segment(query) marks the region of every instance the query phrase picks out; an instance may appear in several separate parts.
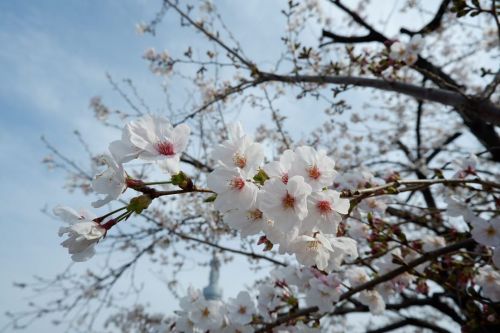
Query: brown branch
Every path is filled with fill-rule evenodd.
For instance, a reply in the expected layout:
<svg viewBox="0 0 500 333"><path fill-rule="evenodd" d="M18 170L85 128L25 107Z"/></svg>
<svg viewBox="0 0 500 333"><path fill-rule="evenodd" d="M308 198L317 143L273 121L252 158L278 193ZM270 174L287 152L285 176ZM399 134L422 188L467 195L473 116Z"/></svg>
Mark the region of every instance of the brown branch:
<svg viewBox="0 0 500 333"><path fill-rule="evenodd" d="M172 233L183 239L187 240L191 240L200 243L219 249L219 250L244 255L254 259L262 259L270 262L277 265L282 266L287 266L287 264L272 258L252 252L248 252L219 245L205 240L183 234L173 231Z"/></svg>
<svg viewBox="0 0 500 333"><path fill-rule="evenodd" d="M239 60L244 65L251 69L256 66L248 60L247 60L237 52L233 49L228 46L219 38L204 28L202 24L196 22L188 15L183 11L179 9L179 7L170 0L164 0L164 3L169 5L172 8L184 19L190 24L205 35L208 39L214 41L231 55L235 58Z"/></svg>
<svg viewBox="0 0 500 333"><path fill-rule="evenodd" d="M441 27L442 18L446 12L451 0L443 0L436 13L432 20L423 27L416 31L412 31L405 28L401 28L399 32L412 36L418 34L424 35L429 33L435 31Z"/></svg>
<svg viewBox="0 0 500 333"><path fill-rule="evenodd" d="M384 42L388 39L382 34L375 29L370 25L362 18L358 14L347 7L339 0L331 0L329 1L346 13L357 23L368 30L369 34L366 36L370 36L369 41L373 41ZM341 37L338 34L337 37ZM343 38L349 38L348 36Z"/></svg>
<svg viewBox="0 0 500 333"><path fill-rule="evenodd" d="M264 72L259 72L258 77L265 81L274 81L290 83L305 83L328 84L343 84L352 85L360 87L368 87L386 91L400 93L417 99L421 99L446 105L461 109L473 105L476 110L476 116L491 123L500 125L500 107L487 100L472 100L465 97L461 94L453 91L443 89L427 88L405 83L380 79L349 76L332 76L310 75L282 75Z"/></svg>

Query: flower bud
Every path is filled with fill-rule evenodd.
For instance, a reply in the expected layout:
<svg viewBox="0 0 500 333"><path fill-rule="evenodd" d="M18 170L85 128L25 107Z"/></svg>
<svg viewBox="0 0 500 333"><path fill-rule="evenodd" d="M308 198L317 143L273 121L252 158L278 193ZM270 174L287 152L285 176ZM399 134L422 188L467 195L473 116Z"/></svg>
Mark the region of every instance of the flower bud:
<svg viewBox="0 0 500 333"><path fill-rule="evenodd" d="M178 174L172 175L171 180L172 184L175 185L179 186L181 189L186 190L192 190L194 187L192 180L183 172L181 170Z"/></svg>
<svg viewBox="0 0 500 333"><path fill-rule="evenodd" d="M137 197L132 198L127 208L130 211L132 211L138 214L142 213L143 210L148 208L152 201L152 199L149 195L145 194Z"/></svg>

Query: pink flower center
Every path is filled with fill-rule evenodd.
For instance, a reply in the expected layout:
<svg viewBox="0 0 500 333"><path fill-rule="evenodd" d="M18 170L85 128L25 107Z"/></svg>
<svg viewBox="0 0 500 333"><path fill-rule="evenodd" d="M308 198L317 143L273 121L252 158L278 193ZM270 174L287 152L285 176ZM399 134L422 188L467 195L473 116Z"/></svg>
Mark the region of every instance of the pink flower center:
<svg viewBox="0 0 500 333"><path fill-rule="evenodd" d="M308 173L309 177L316 180L317 179L321 176L321 173L319 169L316 165L314 165L308 169Z"/></svg>
<svg viewBox="0 0 500 333"><path fill-rule="evenodd" d="M319 249L320 243L318 240L310 240L312 241L308 241L306 246L308 250L317 251Z"/></svg>
<svg viewBox="0 0 500 333"><path fill-rule="evenodd" d="M282 202L283 206L285 209L289 208L293 208L295 203L295 198L292 196L287 192L285 196L283 197Z"/></svg>
<svg viewBox="0 0 500 333"><path fill-rule="evenodd" d="M255 222L256 221L262 219L263 215L263 213L258 209L254 209L256 210L248 211L248 215L247 213L249 219Z"/></svg>
<svg viewBox="0 0 500 333"><path fill-rule="evenodd" d="M238 313L244 315L242 314L246 314L247 310L245 306L241 305L240 306L238 310Z"/></svg>
<svg viewBox="0 0 500 333"><path fill-rule="evenodd" d="M323 200L324 201L319 201L316 206L318 210L319 210L321 214L327 214L331 212L332 210L332 209L331 205L329 201Z"/></svg>
<svg viewBox="0 0 500 333"><path fill-rule="evenodd" d="M239 190L242 190L245 185L245 181L243 178L239 177L235 177L231 180L230 185L233 189Z"/></svg>
<svg viewBox="0 0 500 333"><path fill-rule="evenodd" d="M288 174L289 173L284 173L281 178L282 182L285 184L289 183L288 182L288 177L289 179Z"/></svg>
<svg viewBox="0 0 500 333"><path fill-rule="evenodd" d="M246 165L247 160L246 160L245 156L238 153L236 153L235 155L234 153L233 160L234 164L241 169L243 169Z"/></svg>
<svg viewBox="0 0 500 333"><path fill-rule="evenodd" d="M173 143L172 143L168 141L163 141L156 144L156 149L160 155L171 156L175 155L174 147Z"/></svg>

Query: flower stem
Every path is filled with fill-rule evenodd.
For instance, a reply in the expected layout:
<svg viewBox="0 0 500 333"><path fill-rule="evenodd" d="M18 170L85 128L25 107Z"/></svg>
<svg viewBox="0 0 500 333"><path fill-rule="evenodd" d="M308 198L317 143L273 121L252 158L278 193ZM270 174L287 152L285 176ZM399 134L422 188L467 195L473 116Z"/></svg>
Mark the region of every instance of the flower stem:
<svg viewBox="0 0 500 333"><path fill-rule="evenodd" d="M156 182L145 182L142 184L147 185L155 185L166 184L170 184L173 182L171 181L158 181Z"/></svg>
<svg viewBox="0 0 500 333"><path fill-rule="evenodd" d="M105 218L114 214L122 210L127 209L127 206L126 206L119 208L104 215L99 217L98 218L93 221L95 221L99 223L105 219Z"/></svg>

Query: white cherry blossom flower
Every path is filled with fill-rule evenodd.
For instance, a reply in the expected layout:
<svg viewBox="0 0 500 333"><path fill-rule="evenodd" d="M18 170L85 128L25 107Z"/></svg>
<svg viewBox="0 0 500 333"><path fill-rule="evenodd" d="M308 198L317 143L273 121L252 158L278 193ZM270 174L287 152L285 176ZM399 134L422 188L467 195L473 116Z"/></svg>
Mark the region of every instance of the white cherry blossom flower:
<svg viewBox="0 0 500 333"><path fill-rule="evenodd" d="M253 183L246 180L242 174L240 168L229 168L222 166L223 167L218 167L207 176L207 183L210 189L217 193L217 197L214 203L215 208L220 211L224 212L235 209L247 210L255 204L258 190L257 186Z"/></svg>
<svg viewBox="0 0 500 333"><path fill-rule="evenodd" d="M321 151L317 152L314 148L307 146L300 146L295 151L295 158L292 164L292 166L289 172L289 177L297 176L302 176L307 183L311 185L313 192L332 185L337 173L334 169L335 165L334 160L327 156L325 151Z"/></svg>
<svg viewBox="0 0 500 333"><path fill-rule="evenodd" d="M228 310L228 316L232 323L243 324L247 324L252 321L252 317L256 312L255 304L249 293L245 291L240 291L235 299L230 299L227 306Z"/></svg>
<svg viewBox="0 0 500 333"><path fill-rule="evenodd" d="M342 218L341 214L347 214L349 209L350 204L348 199L341 199L339 192L332 190L312 193L308 198L308 214L302 224L302 229L306 231L315 231L319 230L326 234L337 234L338 224L341 222Z"/></svg>
<svg viewBox="0 0 500 333"><path fill-rule="evenodd" d="M489 221L487 221L480 217L476 217L470 221L470 222L473 227L471 233L473 239L479 243L486 246L500 246L500 217L495 218Z"/></svg>
<svg viewBox="0 0 500 333"><path fill-rule="evenodd" d="M430 235L426 235L421 238L423 245L422 249L426 252L432 251L446 246L446 242L444 238L440 236Z"/></svg>
<svg viewBox="0 0 500 333"><path fill-rule="evenodd" d="M398 41L396 41L390 46L389 57L394 60L397 61L404 61L404 57L406 56L406 46L402 43Z"/></svg>
<svg viewBox="0 0 500 333"><path fill-rule="evenodd" d="M275 288L267 284L264 284L259 287L258 306L259 310L262 314L268 311L273 310L282 302L279 296L279 294Z"/></svg>
<svg viewBox="0 0 500 333"><path fill-rule="evenodd" d="M418 55L423 48L424 43L423 39L421 35L414 35L408 43L404 43L397 41L392 44L390 48L389 55L390 58L396 61L404 61L408 65L413 65L418 59Z"/></svg>
<svg viewBox="0 0 500 333"><path fill-rule="evenodd" d="M67 249L73 261L80 262L90 259L95 253L95 245L106 233L106 229L102 227L96 222L94 222L95 216L85 211L79 213L68 207L58 206L54 208L53 213L65 222L71 224L67 227L61 227L59 230L59 236L66 234L70 237L60 244Z"/></svg>
<svg viewBox="0 0 500 333"><path fill-rule="evenodd" d="M348 226L348 235L357 240L361 240L364 239L366 240L370 233L370 227L366 224L354 219L349 219L347 224Z"/></svg>
<svg viewBox="0 0 500 333"><path fill-rule="evenodd" d="M371 197L363 199L357 207L361 210L365 212L376 212L380 214L383 214L387 208L387 205L383 199L379 197Z"/></svg>
<svg viewBox="0 0 500 333"><path fill-rule="evenodd" d="M478 274L475 279L475 282L483 289L482 292L483 296L488 298L495 302L500 301L500 272L494 269L492 266L486 265L478 269Z"/></svg>
<svg viewBox="0 0 500 333"><path fill-rule="evenodd" d="M224 222L234 229L240 231L241 237L244 237L257 234L264 229L267 224L267 219L262 212L254 205L245 210L241 209L236 209L228 211L224 216Z"/></svg>
<svg viewBox="0 0 500 333"><path fill-rule="evenodd" d="M180 298L179 302L180 306L183 310L188 311L191 309L193 303L194 303L203 297L200 289L195 288L191 286L189 286L187 290L187 294L184 297Z"/></svg>
<svg viewBox="0 0 500 333"><path fill-rule="evenodd" d="M229 126L229 140L225 141L214 149L212 153L212 158L219 163L231 167L237 167L241 169L242 174L246 178L251 178L256 174L258 169L264 158L264 153L261 145L253 141L251 137L245 134L240 123L238 122Z"/></svg>
<svg viewBox="0 0 500 333"><path fill-rule="evenodd" d="M196 327L194 322L190 319L189 320L188 313L186 312L180 312L177 317L175 321L175 332L192 333L202 333L202 330Z"/></svg>
<svg viewBox="0 0 500 333"><path fill-rule="evenodd" d="M283 231L287 231L294 227L300 227L300 223L307 215L307 197L311 192L311 186L304 182L304 178L300 176L295 176L290 178L286 185L279 179L275 178L267 180L258 196L258 207L264 214L274 221L274 227Z"/></svg>
<svg viewBox="0 0 500 333"><path fill-rule="evenodd" d="M295 158L295 154L292 150L288 149L282 153L279 161L274 161L267 164L262 167L268 177L273 178L278 178L282 180L282 182L286 184L288 181L289 175L289 171Z"/></svg>
<svg viewBox="0 0 500 333"><path fill-rule="evenodd" d="M338 270L344 260L350 262L354 260L358 257L357 243L354 239L346 237L333 237L336 235L325 235L329 241L331 245L334 253L330 255L328 266L326 270L329 271Z"/></svg>
<svg viewBox="0 0 500 333"><path fill-rule="evenodd" d="M365 170L353 172L347 172L342 174L338 174L335 178L334 185L336 189L345 190L353 190L365 188L369 185L377 185L381 183L380 179L376 179L373 174Z"/></svg>
<svg viewBox="0 0 500 333"><path fill-rule="evenodd" d="M333 311L334 307L334 303L338 301L340 296L342 292L341 287L340 280L332 275L328 275L328 276L322 279L315 278L311 278L309 281L310 288L306 292L306 302L308 306L317 306L321 312L328 312Z"/></svg>
<svg viewBox="0 0 500 333"><path fill-rule="evenodd" d="M369 307L370 312L375 315L381 315L385 310L385 304L384 300L378 291L374 290L364 290L359 293L358 298L361 303Z"/></svg>
<svg viewBox="0 0 500 333"><path fill-rule="evenodd" d="M122 192L126 190L126 174L121 164L117 164L110 155L103 155L101 158L108 168L101 173L96 175L92 182L92 187L95 192L106 195L107 196L92 203L92 206L96 208L100 207L118 198Z"/></svg>
<svg viewBox="0 0 500 333"><path fill-rule="evenodd" d="M166 118L149 114L128 123L123 130L122 135L122 140L112 142L109 148L118 163L125 162L135 158L139 158L149 160L161 161L163 167L172 173L177 173L179 169L180 156L185 149L189 140L190 128L184 124L180 124L174 128Z"/></svg>
<svg viewBox="0 0 500 333"><path fill-rule="evenodd" d="M293 243L292 247L298 262L306 266L311 266L315 265L320 270L324 270L327 268L331 254L334 251L328 239L321 234L321 232L315 232L314 236L302 235L298 236Z"/></svg>
<svg viewBox="0 0 500 333"><path fill-rule="evenodd" d="M275 245L279 245L279 253L282 254L288 253L289 254L294 254L291 246L293 242L299 234L299 227L292 227L287 230L285 230L275 227L275 222L271 220L267 220L267 222L264 226L263 231L267 238L271 243Z"/></svg>
<svg viewBox="0 0 500 333"><path fill-rule="evenodd" d="M222 327L224 318L224 310L223 303L219 301L215 300L210 300L200 299L193 303L190 311L189 312L189 319L198 327L204 331L209 330L219 331Z"/></svg>
<svg viewBox="0 0 500 333"><path fill-rule="evenodd" d="M346 279L347 278L348 279L352 287L356 287L369 281L369 277L367 274L365 269L361 267L353 267L349 269L345 272Z"/></svg>
<svg viewBox="0 0 500 333"><path fill-rule="evenodd" d="M423 37L419 34L415 34L417 35L413 35L408 43L406 48L408 52L417 54L421 52L424 46L424 41Z"/></svg>
<svg viewBox="0 0 500 333"><path fill-rule="evenodd" d="M451 195L447 197L446 196L445 201L447 204L446 212L449 216L454 217L458 217L462 216L465 221L467 221L474 218L474 214L469 208L467 204L464 200L452 195Z"/></svg>
<svg viewBox="0 0 500 333"><path fill-rule="evenodd" d="M418 59L418 54L416 53L411 52L407 52L404 58L404 62L408 65L410 66L414 64L415 64Z"/></svg>

